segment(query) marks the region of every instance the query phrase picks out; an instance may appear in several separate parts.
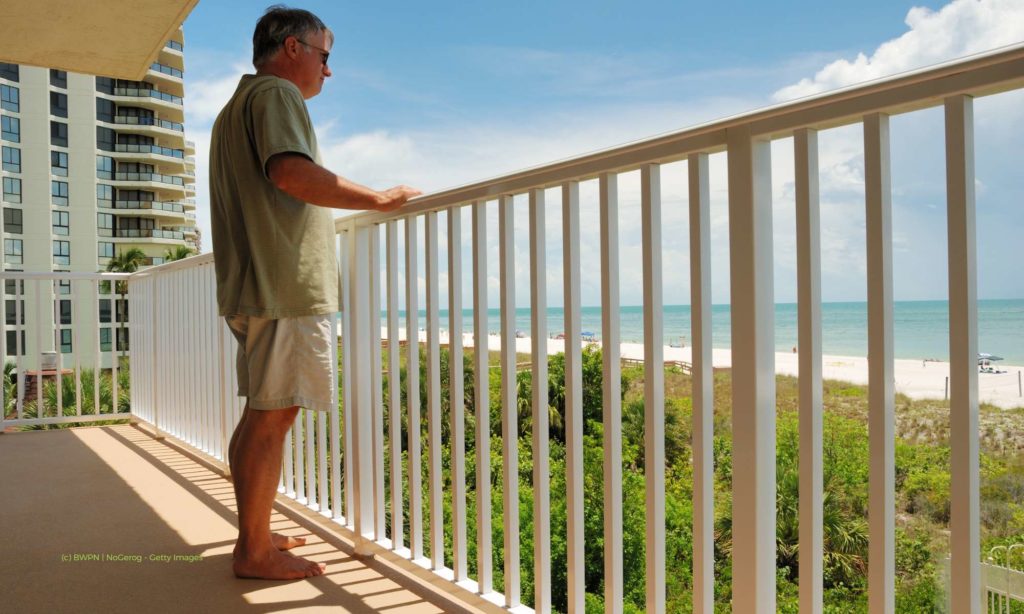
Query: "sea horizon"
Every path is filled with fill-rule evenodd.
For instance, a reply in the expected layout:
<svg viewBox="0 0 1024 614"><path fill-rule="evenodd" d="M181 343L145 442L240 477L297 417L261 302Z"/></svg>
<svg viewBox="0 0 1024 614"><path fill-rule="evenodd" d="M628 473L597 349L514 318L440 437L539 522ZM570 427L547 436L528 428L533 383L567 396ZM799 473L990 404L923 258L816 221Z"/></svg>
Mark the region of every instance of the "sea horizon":
<svg viewBox="0 0 1024 614"><path fill-rule="evenodd" d="M894 358L923 360L925 359L949 361L948 301L943 300L894 301ZM1004 358L1003 364L1024 365L1024 299L984 299L978 301L978 350ZM867 356L867 301L822 302L822 352L829 355ZM675 346L691 344L690 305L665 305L663 313L664 345ZM790 351L797 346L797 303L775 303L775 351ZM625 305L619 308L620 336L623 342L644 342L642 305ZM712 304L712 347L731 348L730 304ZM601 338L601 306L581 307L581 330L595 339ZM564 331L564 308L551 306L547 311L548 334L552 336ZM516 308L516 330L529 335L531 328L531 308ZM500 310L488 309L488 332L500 332ZM463 309L463 332L473 332L473 309ZM439 311L441 328L447 328L448 310ZM425 326L425 310L419 310L419 328ZM400 327L404 328L405 312L399 311ZM382 311L381 326L387 325Z"/></svg>

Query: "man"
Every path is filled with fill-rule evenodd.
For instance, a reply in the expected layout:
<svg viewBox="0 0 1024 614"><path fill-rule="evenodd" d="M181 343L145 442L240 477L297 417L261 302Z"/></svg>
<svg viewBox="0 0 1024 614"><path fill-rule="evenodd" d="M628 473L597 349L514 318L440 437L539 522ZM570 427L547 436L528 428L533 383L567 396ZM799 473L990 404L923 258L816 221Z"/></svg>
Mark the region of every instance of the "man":
<svg viewBox="0 0 1024 614"><path fill-rule="evenodd" d="M330 208L392 211L420 192L403 185L379 192L349 181L318 165L316 140L304 101L317 95L331 72L327 65L334 35L315 14L275 4L258 21L253 38L253 62L257 74L244 76L213 126L210 153L210 191L219 309L239 343L237 363L239 395L248 397L244 413L232 437L228 453L235 489L240 528L232 570L239 578L290 579L321 575L325 566L281 551L303 544L303 540L270 533L269 522L280 474L284 439L301 405L311 410L332 411L331 319L339 307L334 223Z"/></svg>

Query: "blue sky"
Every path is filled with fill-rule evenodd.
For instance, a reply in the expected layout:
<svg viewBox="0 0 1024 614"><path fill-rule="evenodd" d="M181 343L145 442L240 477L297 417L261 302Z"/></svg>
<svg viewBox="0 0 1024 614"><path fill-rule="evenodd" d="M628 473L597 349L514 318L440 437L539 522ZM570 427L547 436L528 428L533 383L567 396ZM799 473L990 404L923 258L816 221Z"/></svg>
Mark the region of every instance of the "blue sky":
<svg viewBox="0 0 1024 614"><path fill-rule="evenodd" d="M864 0L855 6L799 0L782 3L724 1L712 3L667 2L369 3L310 2L298 5L319 14L337 35L330 62L334 75L310 106L327 167L378 189L400 182L433 191L665 132L789 99L919 67L1024 40L1024 4L1018 0L955 0L949 3ZM941 111L893 117L893 155L895 284L897 300L945 298L945 224ZM1016 93L977 101L979 295L984 298L1024 298L1024 275L1020 275L1019 239L1024 231L1024 174L1016 169L1024 120L1024 96ZM202 0L186 22L186 127L198 146L199 218L206 250L210 249L204 161L210 124L242 73L249 70L251 31L265 4ZM854 127L821 133L824 300L862 300L865 294L862 165L859 128ZM776 273L776 300L795 301L791 143L781 140L773 149ZM685 235L685 165L665 167L665 302L689 303ZM713 301L728 302L727 206L723 159L712 161ZM622 176L623 267L639 263L638 236L631 238L636 179ZM549 300L561 302L561 250L556 207L549 215ZM596 254L596 236L583 238L585 304L598 304L599 276L588 268L587 254ZM527 305L526 232L521 232L517 278L520 305ZM622 302L637 304L642 300L637 281L623 277ZM597 216L584 185L583 214ZM525 207L517 208L517 228L525 229ZM557 192L548 197L557 208Z"/></svg>

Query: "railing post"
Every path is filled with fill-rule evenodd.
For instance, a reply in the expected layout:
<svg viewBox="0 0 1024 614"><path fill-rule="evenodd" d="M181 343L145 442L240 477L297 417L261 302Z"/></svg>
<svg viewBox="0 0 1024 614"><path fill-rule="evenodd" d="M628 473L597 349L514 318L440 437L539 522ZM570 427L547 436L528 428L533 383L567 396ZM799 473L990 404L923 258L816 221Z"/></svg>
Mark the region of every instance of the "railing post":
<svg viewBox="0 0 1024 614"><path fill-rule="evenodd" d="M796 132L794 140L795 150L798 289L799 405L800 436L799 453L799 582L801 612L808 614L821 613L823 606L823 505L821 311L820 270L820 225L818 175L818 149L817 130L802 129Z"/></svg>
<svg viewBox="0 0 1024 614"><path fill-rule="evenodd" d="M977 330L977 254L976 245L973 98L964 95L949 98L945 101L949 283L950 359L951 398L950 403L951 485L951 597L953 612L978 613L980 600L979 481Z"/></svg>
<svg viewBox="0 0 1024 614"><path fill-rule="evenodd" d="M151 307L153 350L151 361L151 372L152 404L154 435L155 439L163 439L163 435L160 429L159 420L160 389L158 383L162 373L159 367L159 359L161 355L161 347L158 331L163 328L160 324L160 301L159 282L163 276L153 276L150 282L152 289L152 302ZM225 445L225 462L227 459L227 449Z"/></svg>
<svg viewBox="0 0 1024 614"><path fill-rule="evenodd" d="M516 374L515 291L513 196L506 195L499 198L499 270L501 329L501 400L503 475L504 553L505 605L509 608L520 606L520 567L518 493L518 436Z"/></svg>
<svg viewBox="0 0 1024 614"><path fill-rule="evenodd" d="M421 415L419 376L418 287L418 225L416 216L410 216L405 219L406 299L407 375L406 379L408 412L407 433L407 462L409 490L409 514L410 556L415 561L423 558L422 493L422 483L421 432L420 419Z"/></svg>
<svg viewBox="0 0 1024 614"><path fill-rule="evenodd" d="M869 549L868 602L870 614L889 614L895 611L895 451L894 428L893 330L892 226L889 122L888 115L877 113L864 118L864 149L867 249L868 345L869 383Z"/></svg>
<svg viewBox="0 0 1024 614"><path fill-rule="evenodd" d="M711 286L709 160L707 153L695 153L688 156L690 252L692 372L693 474L693 609L695 614L714 614L714 479L713 456L713 388Z"/></svg>
<svg viewBox="0 0 1024 614"><path fill-rule="evenodd" d="M404 539L403 535L404 499L402 489L402 468L401 464L402 450L401 434L402 414L400 364L399 301L398 221L390 220L386 225L387 306L388 368L388 412L390 433L391 481L391 538L392 548L396 550L402 547Z"/></svg>
<svg viewBox="0 0 1024 614"><path fill-rule="evenodd" d="M349 231L350 298L352 323L351 327L352 341L350 347L353 355L345 357L352 362L352 397L351 425L345 425L353 431L352 444L354 449L349 457L354 463L354 524L357 537L356 553L360 555L370 555L369 545L375 538L374 516L372 406L370 363L369 331L372 301L370 294L370 229L353 225Z"/></svg>
<svg viewBox="0 0 1024 614"><path fill-rule="evenodd" d="M453 565L455 583L465 581L468 573L467 556L465 457L465 421L463 352L462 244L461 207L457 206L447 211L448 238L449 346L449 405L451 425L450 446L451 450Z"/></svg>
<svg viewBox="0 0 1024 614"><path fill-rule="evenodd" d="M486 202L478 201L472 205L473 301L474 333L474 402L476 413L475 443L476 451L476 503L478 589L481 594L491 593L493 588L492 537L490 467L489 379L488 294Z"/></svg>
<svg viewBox="0 0 1024 614"><path fill-rule="evenodd" d="M622 421L621 392L620 331L619 311L620 307L619 268L618 174L604 172L599 179L600 236L601 270L602 354L604 379L602 388L603 400L602 412L604 456L603 460L604 480L604 555L605 609L609 614L621 614L624 608L623 569Z"/></svg>
<svg viewBox="0 0 1024 614"><path fill-rule="evenodd" d="M565 334L564 363L567 511L568 611L582 613L585 609L584 508L584 459L583 436L584 430L583 407L582 353L581 349L582 329L581 325L579 185L575 180L562 185L563 275L563 295ZM546 384L543 390L544 408L547 412L547 389ZM542 434L547 439L547 431Z"/></svg>
<svg viewBox="0 0 1024 614"><path fill-rule="evenodd" d="M432 570L444 569L444 526L441 436L441 383L439 325L439 306L438 224L436 212L430 212L425 215L426 323L427 335L426 352L428 444L429 512L430 516L429 539Z"/></svg>
<svg viewBox="0 0 1024 614"><path fill-rule="evenodd" d="M660 165L647 164L641 167L641 222L643 271L644 369L644 440L646 495L646 611L657 614L665 612L666 585L665 482L665 436L663 302Z"/></svg>
<svg viewBox="0 0 1024 614"><path fill-rule="evenodd" d="M755 140L746 126L728 130L728 173L732 340L733 456L733 577L733 610L739 613L774 613L776 608L776 494L773 270L770 143L766 140Z"/></svg>
<svg viewBox="0 0 1024 614"><path fill-rule="evenodd" d="M533 504L534 524L534 543L533 560L535 595L534 609L537 614L542 614L551 611L550 503L549 432L548 409L547 299L546 287L547 273L545 247L545 191L539 188L531 191L529 197L531 312L531 323L532 441L534 500ZM570 528L567 539L569 599L568 612L574 612L573 584L574 580L573 557L573 532ZM569 350L571 337L567 334L565 350ZM571 528L573 521L571 511L567 517ZM570 475L574 467L566 466Z"/></svg>
<svg viewBox="0 0 1024 614"><path fill-rule="evenodd" d="M384 456L383 397L380 303L381 280L380 265L380 226L374 225L369 228L370 250L370 295L371 301L369 317L370 321L369 329L371 354L370 366L372 410L374 499L376 540L383 540L386 536L386 528ZM326 489L321 496L321 501L326 501Z"/></svg>

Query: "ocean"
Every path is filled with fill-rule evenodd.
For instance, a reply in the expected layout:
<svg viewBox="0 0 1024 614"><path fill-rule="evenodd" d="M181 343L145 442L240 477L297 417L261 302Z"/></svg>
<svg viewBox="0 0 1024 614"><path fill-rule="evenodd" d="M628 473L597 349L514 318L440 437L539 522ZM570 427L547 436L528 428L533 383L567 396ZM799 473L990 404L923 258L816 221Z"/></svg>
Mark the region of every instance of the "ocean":
<svg viewBox="0 0 1024 614"><path fill-rule="evenodd" d="M894 354L896 358L949 360L948 301L895 301L894 306ZM978 350L1005 358L1003 364L1024 365L1024 299L978 300ZM867 356L867 302L832 302L822 304L822 353L830 355ZM686 305L666 305L664 309L664 345L690 345L690 307ZM778 351L791 351L798 339L797 304L783 303L775 306L775 344ZM641 306L622 306L619 312L622 342L643 342L643 315ZM712 345L717 348L731 347L730 305L713 305L712 310ZM581 308L581 329L597 338L601 337L601 307L595 306ZM564 331L564 313L562 308L549 308L547 314L548 332L552 335ZM531 309L516 309L516 328L528 335L531 327ZM489 309L488 328L492 333L500 330L499 309ZM473 332L473 311L469 309L463 311L464 332ZM448 315L446 310L440 310L442 329L447 327ZM425 312L421 311L419 325L425 326Z"/></svg>

